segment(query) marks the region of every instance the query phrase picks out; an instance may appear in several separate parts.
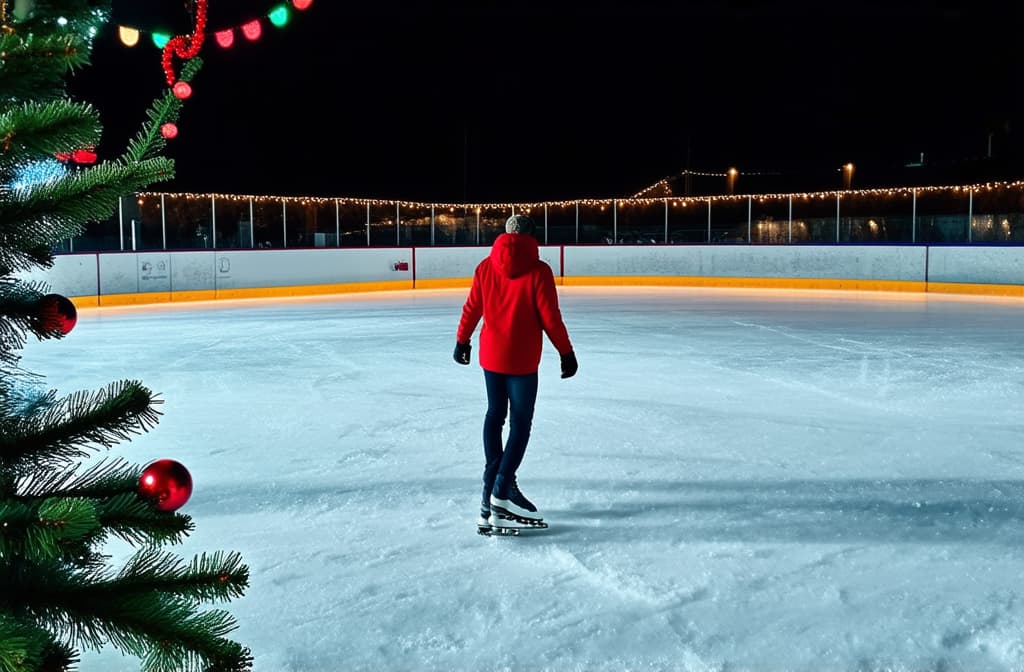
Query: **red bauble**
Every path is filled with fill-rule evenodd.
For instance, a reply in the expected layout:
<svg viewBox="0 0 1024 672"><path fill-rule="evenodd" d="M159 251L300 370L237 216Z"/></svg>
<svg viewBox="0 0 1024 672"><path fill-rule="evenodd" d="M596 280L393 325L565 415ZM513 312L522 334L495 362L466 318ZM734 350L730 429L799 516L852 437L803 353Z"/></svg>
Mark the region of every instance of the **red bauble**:
<svg viewBox="0 0 1024 672"><path fill-rule="evenodd" d="M192 88L189 83L182 81L177 81L172 88L174 95L179 99L183 100L189 98L192 92Z"/></svg>
<svg viewBox="0 0 1024 672"><path fill-rule="evenodd" d="M58 331L62 334L66 335L73 329L77 321L77 310L73 303L67 298L58 294L48 294L41 298L36 305L36 311L35 316L37 321L38 329L45 332Z"/></svg>
<svg viewBox="0 0 1024 672"><path fill-rule="evenodd" d="M301 10L305 10L311 5L313 0L293 0L293 4L296 9Z"/></svg>
<svg viewBox="0 0 1024 672"><path fill-rule="evenodd" d="M178 127L173 123L168 122L162 125L160 129L162 136L167 139L172 139L176 137L178 133Z"/></svg>
<svg viewBox="0 0 1024 672"><path fill-rule="evenodd" d="M175 511L186 503L192 492L192 481L190 473L181 463L168 459L160 459L146 465L139 480L139 494L152 501L155 507L161 511Z"/></svg>

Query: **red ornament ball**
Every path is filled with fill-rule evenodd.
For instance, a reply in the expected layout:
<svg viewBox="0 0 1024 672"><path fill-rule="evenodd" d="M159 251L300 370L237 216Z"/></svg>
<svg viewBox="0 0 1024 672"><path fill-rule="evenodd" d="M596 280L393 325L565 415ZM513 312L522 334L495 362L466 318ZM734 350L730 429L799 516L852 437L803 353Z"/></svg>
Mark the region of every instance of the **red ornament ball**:
<svg viewBox="0 0 1024 672"><path fill-rule="evenodd" d="M146 465L139 480L139 494L152 501L155 507L161 511L175 511L185 504L191 495L193 485L191 476L187 469L179 462L168 459L160 459Z"/></svg>
<svg viewBox="0 0 1024 672"><path fill-rule="evenodd" d="M160 130L163 137L167 139L172 139L176 137L178 133L178 129L176 125L169 122L162 125Z"/></svg>
<svg viewBox="0 0 1024 672"><path fill-rule="evenodd" d="M177 81L172 88L174 95L179 99L183 100L189 98L192 93L192 88L188 82L182 81Z"/></svg>
<svg viewBox="0 0 1024 672"><path fill-rule="evenodd" d="M41 331L49 332L57 330L64 335L68 334L74 327L77 321L77 311L75 305L67 298L58 294L48 294L41 298L36 305L36 312L37 328Z"/></svg>

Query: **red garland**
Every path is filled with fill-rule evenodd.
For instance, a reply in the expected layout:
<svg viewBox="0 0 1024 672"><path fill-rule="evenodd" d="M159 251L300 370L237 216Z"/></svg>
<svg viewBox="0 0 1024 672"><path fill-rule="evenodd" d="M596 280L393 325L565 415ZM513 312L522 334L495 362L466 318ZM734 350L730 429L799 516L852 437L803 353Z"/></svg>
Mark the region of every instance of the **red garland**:
<svg viewBox="0 0 1024 672"><path fill-rule="evenodd" d="M198 55L204 40L204 35L207 19L207 0L196 0L196 24L193 33L189 36L176 36L170 39L163 48L161 62L168 86L172 86L176 78L172 62L174 56L183 59L190 59Z"/></svg>

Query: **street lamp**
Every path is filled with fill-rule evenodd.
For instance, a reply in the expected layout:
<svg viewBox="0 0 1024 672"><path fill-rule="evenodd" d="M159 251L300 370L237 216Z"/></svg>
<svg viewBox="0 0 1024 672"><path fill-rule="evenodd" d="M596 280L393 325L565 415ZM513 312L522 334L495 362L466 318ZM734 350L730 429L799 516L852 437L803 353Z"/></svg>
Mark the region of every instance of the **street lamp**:
<svg viewBox="0 0 1024 672"><path fill-rule="evenodd" d="M731 195L734 193L735 184L738 174L738 170L734 167L730 167L727 171L727 180L728 194Z"/></svg>
<svg viewBox="0 0 1024 672"><path fill-rule="evenodd" d="M842 168L843 180L843 188L846 190L850 190L852 183L852 178L854 170L854 164L850 163L846 163Z"/></svg>

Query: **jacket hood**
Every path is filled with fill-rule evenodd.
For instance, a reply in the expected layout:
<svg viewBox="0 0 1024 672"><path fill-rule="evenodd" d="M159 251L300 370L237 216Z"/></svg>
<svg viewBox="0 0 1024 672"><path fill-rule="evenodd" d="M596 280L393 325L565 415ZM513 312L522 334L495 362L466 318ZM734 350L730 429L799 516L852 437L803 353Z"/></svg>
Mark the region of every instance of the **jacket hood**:
<svg viewBox="0 0 1024 672"><path fill-rule="evenodd" d="M493 268L505 276L511 278L520 276L532 269L539 257L539 246L537 241L533 236L525 234L510 234L506 233L500 235L494 242L489 258Z"/></svg>

